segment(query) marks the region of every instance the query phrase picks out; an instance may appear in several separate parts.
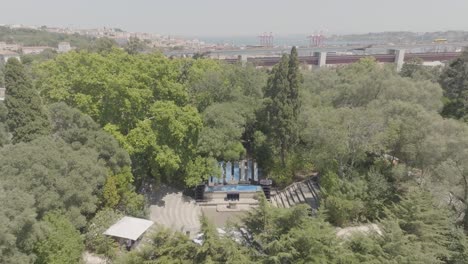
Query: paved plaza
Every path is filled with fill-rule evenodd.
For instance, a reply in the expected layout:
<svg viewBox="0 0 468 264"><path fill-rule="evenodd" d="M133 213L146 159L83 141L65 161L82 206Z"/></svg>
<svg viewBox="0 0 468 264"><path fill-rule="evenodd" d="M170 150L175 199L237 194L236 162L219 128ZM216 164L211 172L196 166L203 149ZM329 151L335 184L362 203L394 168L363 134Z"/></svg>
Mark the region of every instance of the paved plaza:
<svg viewBox="0 0 468 264"><path fill-rule="evenodd" d="M157 225L161 225L168 228L185 233L189 232L189 236L193 238L200 232L200 217L203 214L213 223L218 227L223 227L229 222L235 222L239 221L240 217L245 214L246 208L240 207L239 210L232 211L222 210L218 210L217 206L213 205L203 206L198 205L190 196L183 195L182 191L166 186L163 186L155 190L152 190L150 198L150 220L154 221Z"/></svg>
<svg viewBox="0 0 468 264"><path fill-rule="evenodd" d="M230 222L235 223L239 221L241 216L242 217L245 213L245 211L220 212L218 211L217 210L216 206L205 206L201 207L204 214L208 219L218 227L222 228L223 227Z"/></svg>
<svg viewBox="0 0 468 264"><path fill-rule="evenodd" d="M200 230L200 223L199 219L202 213L200 208L193 199L187 196L183 195L182 191L177 190L166 186L163 186L157 190L153 190L153 194L150 200L151 204L150 209L150 220L154 221L156 224L164 226L173 230L185 233L190 232L191 237L195 236Z"/></svg>

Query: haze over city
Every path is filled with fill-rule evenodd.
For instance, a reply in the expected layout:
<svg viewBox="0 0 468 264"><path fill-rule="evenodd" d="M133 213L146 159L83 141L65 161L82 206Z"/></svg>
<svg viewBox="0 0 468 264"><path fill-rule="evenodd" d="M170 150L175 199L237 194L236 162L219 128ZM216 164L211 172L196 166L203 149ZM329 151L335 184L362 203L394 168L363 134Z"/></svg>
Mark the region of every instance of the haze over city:
<svg viewBox="0 0 468 264"><path fill-rule="evenodd" d="M29 0L19 0L15 1L2 1L2 12L0 24L26 24L56 26L89 27L119 27L125 30L165 34L191 36L238 36L253 35L263 32L273 32L278 35L299 34L307 34L323 29L333 34L358 33L392 31L413 31L468 30L468 24L464 19L468 6L468 1L458 0L441 1L433 0L419 0L407 1L403 0L385 1L365 0L345 1L341 0L321 1L295 0L297 1L265 0L247 1L247 0L231 1L202 0L198 1L160 1L138 0L134 1L116 0L112 1L108 0L96 1L89 0L71 1L47 0L43 1Z"/></svg>
<svg viewBox="0 0 468 264"><path fill-rule="evenodd" d="M354 264L432 263L447 264L468 263L468 23L468 0L236 0L131 0L0 0L0 264L87 264L194 263L259 264L331 263Z"/></svg>

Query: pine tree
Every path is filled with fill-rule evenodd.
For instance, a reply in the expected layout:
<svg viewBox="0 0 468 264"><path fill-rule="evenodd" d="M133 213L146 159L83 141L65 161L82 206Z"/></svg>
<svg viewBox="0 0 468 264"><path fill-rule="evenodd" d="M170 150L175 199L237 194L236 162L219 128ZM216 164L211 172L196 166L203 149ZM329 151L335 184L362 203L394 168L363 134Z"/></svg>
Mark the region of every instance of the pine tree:
<svg viewBox="0 0 468 264"><path fill-rule="evenodd" d="M48 134L50 129L50 125L45 111L42 105L40 97L34 89L31 80L26 73L23 65L17 59L9 59L5 67L5 73L6 95L5 104L8 109L7 121L8 127L13 136L12 141L13 143L24 142L28 142L40 136Z"/></svg>
<svg viewBox="0 0 468 264"><path fill-rule="evenodd" d="M446 208L439 208L433 204L433 198L429 192L413 188L404 199L399 203L394 205L387 213L398 221L400 228L408 235L413 236L414 239L420 242L423 249L440 259L448 259L451 252L448 249L451 234L454 224L450 214Z"/></svg>

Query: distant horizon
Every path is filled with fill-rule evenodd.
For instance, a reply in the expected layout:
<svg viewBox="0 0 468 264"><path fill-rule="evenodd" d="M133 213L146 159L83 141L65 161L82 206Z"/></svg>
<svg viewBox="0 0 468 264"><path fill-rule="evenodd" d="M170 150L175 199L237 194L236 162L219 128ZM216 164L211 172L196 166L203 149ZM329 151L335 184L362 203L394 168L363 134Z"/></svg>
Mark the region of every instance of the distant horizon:
<svg viewBox="0 0 468 264"><path fill-rule="evenodd" d="M270 32L261 32L257 34L189 34L184 35L178 34L164 34L156 32L152 32L140 30L130 30L117 26L108 25L104 25L92 27L82 27L74 25L63 25L41 24L12 23L5 23L1 22L0 25L11 26L15 25L19 25L29 27L38 27L45 26L48 28L52 28L56 27L61 28L86 29L94 29L107 28L120 29L126 32L132 32L156 34L162 35L179 37L202 38L225 38L232 37L236 38L251 37L258 37L260 34L265 33L269 34ZM468 32L468 30L464 29L448 29L446 30L418 31L406 30L388 30L380 31L358 32L323 32L329 36L335 36L358 35L376 34L387 33L408 33L423 34L427 33L448 32ZM318 33L319 32L301 33L287 33L275 34L275 32L271 32L274 36L283 37L293 37L308 36L312 34Z"/></svg>
<svg viewBox="0 0 468 264"><path fill-rule="evenodd" d="M468 30L468 24L465 20L468 2L463 0L449 0L442 4L439 0L398 0L386 1L364 0L347 1L343 0L314 1L306 0L285 1L279 0L241 0L235 1L201 0L197 1L177 0L166 1L160 0L102 0L98 1L90 0L73 1L53 0L17 0L2 2L2 14L1 21L7 24L54 25L73 26L83 28L93 28L101 26L110 26L125 29L132 32L138 31L165 35L184 36L232 36L245 35L252 36L266 32L272 32L276 35L300 34L310 34L322 30L335 34L362 34L368 32L408 31L415 32L435 32L449 30Z"/></svg>
<svg viewBox="0 0 468 264"><path fill-rule="evenodd" d="M414 34L423 33L421 34L427 33L450 32L468 32L468 30L463 30L450 29L446 30L426 31L381 31L359 32L355 32L333 33L326 33L326 35L331 36L336 36L357 35L377 34L384 33L416 33ZM256 37L260 35L258 34L240 35L236 35L230 34L232 35L184 35L187 37ZM315 32L309 33L295 33L275 34L273 31L273 36L287 37L298 36L308 36L314 33ZM175 34L170 34L171 36ZM266 32L269 33L271 32Z"/></svg>

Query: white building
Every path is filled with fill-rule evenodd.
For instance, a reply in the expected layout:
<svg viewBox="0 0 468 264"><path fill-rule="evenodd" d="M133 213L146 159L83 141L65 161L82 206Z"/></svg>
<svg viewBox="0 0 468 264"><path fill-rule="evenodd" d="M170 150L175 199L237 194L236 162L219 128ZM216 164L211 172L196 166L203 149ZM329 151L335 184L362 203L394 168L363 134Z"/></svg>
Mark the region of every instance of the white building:
<svg viewBox="0 0 468 264"><path fill-rule="evenodd" d="M65 53L70 51L71 49L70 43L68 42L60 42L58 45L58 52L61 53Z"/></svg>
<svg viewBox="0 0 468 264"><path fill-rule="evenodd" d="M103 234L109 236L113 237L122 245L126 245L128 250L137 246L143 235L155 222L149 220L125 216L116 223L107 229Z"/></svg>

